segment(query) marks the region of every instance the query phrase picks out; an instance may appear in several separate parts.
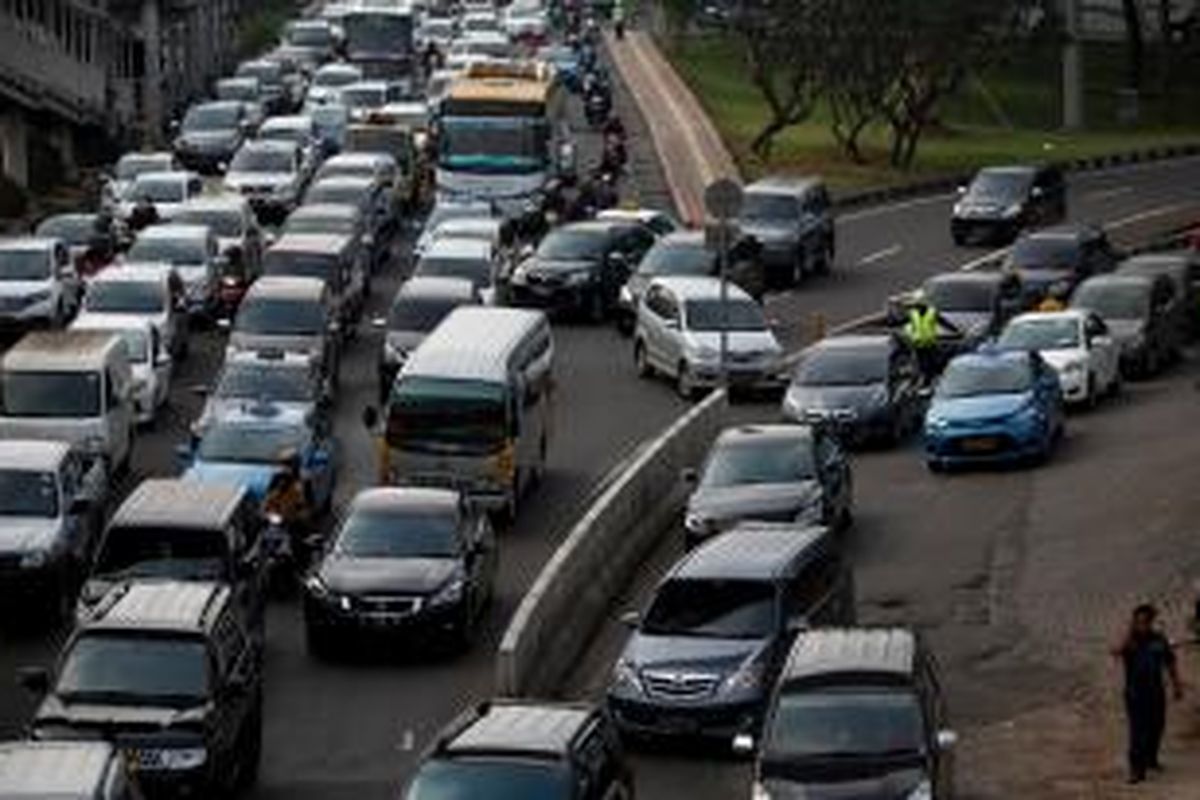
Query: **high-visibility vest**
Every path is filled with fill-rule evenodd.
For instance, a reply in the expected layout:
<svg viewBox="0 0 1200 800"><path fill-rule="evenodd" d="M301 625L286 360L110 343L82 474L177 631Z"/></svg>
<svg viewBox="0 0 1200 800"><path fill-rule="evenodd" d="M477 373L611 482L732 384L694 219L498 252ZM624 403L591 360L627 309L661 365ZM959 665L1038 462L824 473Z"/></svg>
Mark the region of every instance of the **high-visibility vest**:
<svg viewBox="0 0 1200 800"><path fill-rule="evenodd" d="M913 347L928 347L935 346L938 342L939 333L936 309L929 307L922 311L916 308L909 309L908 322L906 326L906 334Z"/></svg>

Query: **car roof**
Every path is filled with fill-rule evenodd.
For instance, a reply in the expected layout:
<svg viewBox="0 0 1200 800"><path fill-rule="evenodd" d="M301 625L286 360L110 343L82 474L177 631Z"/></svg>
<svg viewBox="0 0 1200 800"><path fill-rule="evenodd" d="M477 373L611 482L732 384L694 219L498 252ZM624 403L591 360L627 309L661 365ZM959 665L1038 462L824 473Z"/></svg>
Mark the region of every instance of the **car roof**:
<svg viewBox="0 0 1200 800"><path fill-rule="evenodd" d="M360 491L350 503L350 513L361 512L414 511L452 513L457 514L460 507L460 496L457 492L445 489L400 487L378 487Z"/></svg>
<svg viewBox="0 0 1200 800"><path fill-rule="evenodd" d="M1023 234L1018 241L1025 240L1080 241L1101 234L1102 230L1091 224L1066 224L1040 230L1031 231Z"/></svg>
<svg viewBox="0 0 1200 800"><path fill-rule="evenodd" d="M1162 275L1154 276L1136 273L1126 272L1122 273L1111 273L1093 276L1088 278L1080 284L1080 288L1085 286L1090 287L1099 286L1104 287L1113 286L1117 287L1126 286L1135 286L1144 287L1148 289L1154 286L1156 279L1167 279Z"/></svg>
<svg viewBox="0 0 1200 800"><path fill-rule="evenodd" d="M1 439L0 444L0 469L11 470L46 471L55 471L71 450L70 444L64 441L48 440L31 440Z"/></svg>
<svg viewBox="0 0 1200 800"><path fill-rule="evenodd" d="M341 166L380 165L395 161L394 156L380 152L344 152L331 157L322 164L322 168L337 167Z"/></svg>
<svg viewBox="0 0 1200 800"><path fill-rule="evenodd" d="M157 239L204 239L211 235L211 229L208 225L176 223L149 226L139 233L137 238L150 240Z"/></svg>
<svg viewBox="0 0 1200 800"><path fill-rule="evenodd" d="M88 279L90 284L114 282L131 282L162 281L166 280L174 269L172 265L166 262L150 262L141 261L122 264L104 269Z"/></svg>
<svg viewBox="0 0 1200 800"><path fill-rule="evenodd" d="M452 217L442 220L437 226L436 230L439 235L452 239L456 233L469 234L475 234L479 233L494 236L500 233L504 224L503 220L491 217L466 216L468 217Z"/></svg>
<svg viewBox="0 0 1200 800"><path fill-rule="evenodd" d="M568 755L575 740L593 718L594 712L589 706L526 701L505 701L488 704L476 716L440 747L442 752L453 756L493 754L530 755L548 758L560 758Z"/></svg>
<svg viewBox="0 0 1200 800"><path fill-rule="evenodd" d="M372 188L377 184L377 179L371 176L346 174L337 174L335 175L327 175L317 180L311 185L310 190L321 187L331 186L336 187L347 187L363 189Z"/></svg>
<svg viewBox="0 0 1200 800"><path fill-rule="evenodd" d="M905 682L915 672L918 641L914 633L906 628L835 628L814 630L802 633L796 638L780 675L780 682L788 683L836 681L839 676L847 680L871 676Z"/></svg>
<svg viewBox="0 0 1200 800"><path fill-rule="evenodd" d="M602 210L596 216L597 220L631 221L645 223L662 218L669 218L667 212L658 209L648 208L612 208Z"/></svg>
<svg viewBox="0 0 1200 800"><path fill-rule="evenodd" d="M307 253L327 255L332 254L340 254L346 247L352 243L352 237L346 235L331 233L287 233L281 237L268 249L267 253Z"/></svg>
<svg viewBox="0 0 1200 800"><path fill-rule="evenodd" d="M242 104L241 101L231 100L211 100L194 104L189 110L202 108L206 109L215 108L219 108L223 109L230 108L235 108L240 109Z"/></svg>
<svg viewBox="0 0 1200 800"><path fill-rule="evenodd" d="M175 158L173 153L169 151L131 151L121 155L117 162L118 164L124 161L160 161L169 163L173 163Z"/></svg>
<svg viewBox="0 0 1200 800"><path fill-rule="evenodd" d="M1029 165L1000 165L980 168L978 172L979 175L988 174L1033 176L1042 168Z"/></svg>
<svg viewBox="0 0 1200 800"><path fill-rule="evenodd" d="M304 128L311 128L312 124L312 117L306 114L295 114L291 115L279 115L270 117L264 120L260 128L260 133L265 130L276 129L290 130Z"/></svg>
<svg viewBox="0 0 1200 800"><path fill-rule="evenodd" d="M295 142L283 140L253 139L243 143L240 147L251 150L285 152L294 152L299 149L299 145Z"/></svg>
<svg viewBox="0 0 1200 800"><path fill-rule="evenodd" d="M245 299L249 300L262 296L277 299L321 301L324 295L326 285L320 278L295 276L263 276L258 279L250 286Z"/></svg>
<svg viewBox="0 0 1200 800"><path fill-rule="evenodd" d="M116 753L113 744L101 741L21 741L0 743L0 797L16 800L23 798L52 798L56 800L71 800L95 797L107 778Z"/></svg>
<svg viewBox="0 0 1200 800"><path fill-rule="evenodd" d="M656 245L670 247L678 246L699 247L708 248L705 232L693 229L678 229L667 233L658 238Z"/></svg>
<svg viewBox="0 0 1200 800"><path fill-rule="evenodd" d="M324 64L319 67L314 74L325 73L348 73L353 72L362 75L362 68L353 64L342 62Z"/></svg>
<svg viewBox="0 0 1200 800"><path fill-rule="evenodd" d="M213 611L219 609L230 598L230 590L227 585L218 582L162 580L153 579L132 581L119 584L108 592L95 608L89 620L82 626L83 630L110 630L116 628L128 628L202 632L206 629Z"/></svg>
<svg viewBox="0 0 1200 800"><path fill-rule="evenodd" d="M1094 314L1088 310L1073 308L1054 311L1033 311L1020 314L1009 321L1008 326L1021 322L1035 322L1041 320L1069 320L1077 322L1082 322Z"/></svg>
<svg viewBox="0 0 1200 800"><path fill-rule="evenodd" d="M695 300L710 300L721 299L721 280L714 276L665 276L654 278L651 285L658 285L669 290L684 301ZM727 288L728 296L730 300L754 302L750 296L741 288L730 283Z"/></svg>
<svg viewBox="0 0 1200 800"><path fill-rule="evenodd" d="M1012 350L987 347L978 350L958 355L952 359L951 363L965 363L988 367L1002 366L1006 363L1018 363L1024 366L1032 362L1033 354L1024 350Z"/></svg>
<svg viewBox="0 0 1200 800"><path fill-rule="evenodd" d="M289 214L288 219L315 217L331 217L357 219L362 213L358 205L346 203L319 202L299 206Z"/></svg>
<svg viewBox="0 0 1200 800"><path fill-rule="evenodd" d="M217 81L218 86L223 85L229 86L240 85L259 85L259 78L256 76L231 76L222 78Z"/></svg>
<svg viewBox="0 0 1200 800"><path fill-rule="evenodd" d="M472 238L445 236L436 239L430 244L421 256L420 260L431 258L441 258L483 260L489 260L492 255L492 246L490 242Z"/></svg>
<svg viewBox="0 0 1200 800"><path fill-rule="evenodd" d="M592 219L565 224L556 230L564 232L587 232L609 234L616 230L630 226L631 221L627 220L599 219Z"/></svg>
<svg viewBox="0 0 1200 800"><path fill-rule="evenodd" d="M111 520L110 526L167 527L185 529L210 529L223 527L245 496L245 489L234 484L204 483L174 479L148 479L140 483L118 508Z"/></svg>
<svg viewBox="0 0 1200 800"><path fill-rule="evenodd" d="M761 527L750 530L734 530L719 535L705 542L679 561L665 580L771 580L783 574L799 555L827 537L828 529L816 526Z"/></svg>
<svg viewBox="0 0 1200 800"><path fill-rule="evenodd" d="M143 172L136 176L135 182L168 181L166 180L181 181L189 180L194 177L194 173L184 170L176 170L159 170Z"/></svg>
<svg viewBox="0 0 1200 800"><path fill-rule="evenodd" d="M189 210L228 210L245 211L249 206L249 200L242 195L230 193L223 193L216 195L207 195L190 198L183 205L181 211L185 212Z"/></svg>
<svg viewBox="0 0 1200 800"><path fill-rule="evenodd" d="M111 332L63 330L59 331L38 331L27 334L3 355L3 368L11 370L40 371L95 369L113 348L123 347L119 338Z"/></svg>
<svg viewBox="0 0 1200 800"><path fill-rule="evenodd" d="M139 330L147 334L157 327L148 317L136 314L82 312L70 326L69 330L90 331L103 331L122 332L134 330Z"/></svg>
<svg viewBox="0 0 1200 800"><path fill-rule="evenodd" d="M401 376L431 376L448 380L500 380L507 370L507 361L516 343L536 327L545 325L545 315L541 312L514 308L461 306L450 313L413 353L402 367Z"/></svg>
<svg viewBox="0 0 1200 800"><path fill-rule="evenodd" d="M0 251L48 251L59 243L60 239L49 237L21 236L17 237L0 239Z"/></svg>
<svg viewBox="0 0 1200 800"><path fill-rule="evenodd" d="M960 270L936 274L927 278L925 282L926 286L942 284L998 284L1011 277L1012 273L995 270Z"/></svg>
<svg viewBox="0 0 1200 800"><path fill-rule="evenodd" d="M313 371L314 363L312 357L305 353L276 350L237 350L226 354L223 367L231 366L245 366L249 365L266 369L288 369Z"/></svg>
<svg viewBox="0 0 1200 800"><path fill-rule="evenodd" d="M468 302L475 299L475 286L471 280L464 278L416 275L401 284L394 297L393 304L402 299L425 298L435 298L458 299Z"/></svg>

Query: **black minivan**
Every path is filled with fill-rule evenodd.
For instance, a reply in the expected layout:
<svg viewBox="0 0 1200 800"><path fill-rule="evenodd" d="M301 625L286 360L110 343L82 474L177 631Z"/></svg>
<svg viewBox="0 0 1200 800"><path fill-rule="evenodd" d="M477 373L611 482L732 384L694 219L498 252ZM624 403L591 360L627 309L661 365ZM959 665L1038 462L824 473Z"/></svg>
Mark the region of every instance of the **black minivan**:
<svg viewBox="0 0 1200 800"><path fill-rule="evenodd" d="M645 613L626 618L635 629L615 666L606 697L620 731L635 738L699 738L731 741L734 735L757 732L768 694L796 634L812 625L852 625L854 617L853 584L835 534L825 527L799 527L794 524L746 523L699 546L679 562L658 586Z"/></svg>
<svg viewBox="0 0 1200 800"><path fill-rule="evenodd" d="M953 796L953 748L958 738L947 726L947 714L934 660L921 639L910 630L897 628L848 628L810 631L799 635L777 681L763 728L763 737L755 767L755 797L852 797L867 800L946 800ZM748 755L755 748L751 736L740 736L734 750Z"/></svg>

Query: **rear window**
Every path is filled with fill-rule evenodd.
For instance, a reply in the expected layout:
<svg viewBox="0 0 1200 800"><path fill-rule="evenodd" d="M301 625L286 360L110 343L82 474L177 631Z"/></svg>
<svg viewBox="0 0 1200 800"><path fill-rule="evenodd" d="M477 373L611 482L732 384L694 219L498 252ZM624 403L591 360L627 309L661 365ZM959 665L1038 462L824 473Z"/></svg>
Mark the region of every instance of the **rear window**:
<svg viewBox="0 0 1200 800"><path fill-rule="evenodd" d="M130 526L110 528L96 563L95 574L106 579L123 580L142 578L172 578L186 580L224 580L227 576L228 543L222 531ZM186 510L181 509L181 515L186 515Z"/></svg>

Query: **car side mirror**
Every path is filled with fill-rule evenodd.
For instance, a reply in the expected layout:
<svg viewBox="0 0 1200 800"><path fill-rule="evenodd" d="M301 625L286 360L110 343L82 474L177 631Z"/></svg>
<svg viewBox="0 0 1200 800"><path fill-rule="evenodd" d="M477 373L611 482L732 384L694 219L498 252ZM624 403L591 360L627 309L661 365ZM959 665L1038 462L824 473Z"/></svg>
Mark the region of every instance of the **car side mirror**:
<svg viewBox="0 0 1200 800"><path fill-rule="evenodd" d="M943 751L948 751L953 749L958 743L958 736L955 731L947 729L942 729L937 732L935 739L938 750Z"/></svg>
<svg viewBox="0 0 1200 800"><path fill-rule="evenodd" d="M639 611L629 611L622 614L619 619L620 619L621 624L630 629L636 629L640 626L641 618Z"/></svg>
<svg viewBox="0 0 1200 800"><path fill-rule="evenodd" d="M50 690L50 673L45 667L24 667L17 670L17 684L36 696L45 696Z"/></svg>
<svg viewBox="0 0 1200 800"><path fill-rule="evenodd" d="M374 406L367 406L363 409L362 416L362 422L367 429L372 431L378 426L380 417L378 409Z"/></svg>
<svg viewBox="0 0 1200 800"><path fill-rule="evenodd" d="M748 733L739 733L732 738L732 750L735 755L746 757L754 754L756 744L753 735Z"/></svg>
<svg viewBox="0 0 1200 800"><path fill-rule="evenodd" d="M680 476L682 481L689 486L694 486L698 483L699 479L698 471L694 468L685 468L681 470Z"/></svg>

